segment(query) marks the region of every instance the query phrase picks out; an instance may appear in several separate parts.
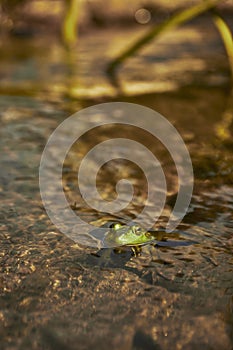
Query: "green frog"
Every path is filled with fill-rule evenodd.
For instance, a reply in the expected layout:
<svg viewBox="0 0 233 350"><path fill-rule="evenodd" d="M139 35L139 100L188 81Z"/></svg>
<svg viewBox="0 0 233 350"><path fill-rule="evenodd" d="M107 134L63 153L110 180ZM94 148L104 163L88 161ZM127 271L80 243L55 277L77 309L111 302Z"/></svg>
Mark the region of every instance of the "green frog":
<svg viewBox="0 0 233 350"><path fill-rule="evenodd" d="M182 239L184 235L189 236L185 232L179 231L175 231L172 233L167 234L165 230L166 229L146 230L135 223L129 225L123 224L119 222L108 222L96 229L91 232L91 235L101 241L102 248L121 247L127 246L131 247L138 246L142 246L148 244L155 244L159 246L177 246L188 245L194 243L193 241L187 241ZM106 230L103 233L103 227Z"/></svg>
<svg viewBox="0 0 233 350"><path fill-rule="evenodd" d="M112 223L110 226L109 230L106 234L104 239L104 243L107 245L126 246L144 245L145 244L153 240L154 240L154 238L151 233L145 230L141 227L136 224L131 226L124 225L120 223Z"/></svg>
<svg viewBox="0 0 233 350"><path fill-rule="evenodd" d="M107 222L98 229L92 230L91 235L96 238L101 242L100 248L114 248L112 249L100 249L96 255L106 261L110 260L111 252L118 254L126 253L131 251L131 255L136 256L140 255L142 250L142 246L147 244L151 244L158 247L169 247L184 246L196 243L198 243L193 241L188 241L181 239L180 234L177 232L170 234L166 234L165 229L150 230L146 230L141 227L135 223L131 225L123 224L119 222ZM105 233L103 233L103 228L105 228Z"/></svg>
<svg viewBox="0 0 233 350"><path fill-rule="evenodd" d="M121 256L124 252L127 256L127 252L131 252L131 255L136 256L140 255L141 251L141 247L146 244L155 240L152 234L136 224L129 225L123 224L119 222L107 222L99 228L91 231L91 235L96 238L101 242L100 248L113 248L111 249L100 249L96 255L102 257L102 262L106 263L110 260L114 260L112 254L113 251L116 255L121 254ZM103 228L105 229L105 233L103 232Z"/></svg>
<svg viewBox="0 0 233 350"><path fill-rule="evenodd" d="M143 245L150 243L155 242L155 233L156 235L156 239L160 239L158 236L159 231L148 231L144 229L135 223L131 225L126 225L119 222L107 222L106 224L102 225L100 229L96 229L91 232L91 235L96 238L101 242L101 248L126 247L131 247L133 250L133 247L140 247ZM103 232L103 228L105 229L105 233Z"/></svg>

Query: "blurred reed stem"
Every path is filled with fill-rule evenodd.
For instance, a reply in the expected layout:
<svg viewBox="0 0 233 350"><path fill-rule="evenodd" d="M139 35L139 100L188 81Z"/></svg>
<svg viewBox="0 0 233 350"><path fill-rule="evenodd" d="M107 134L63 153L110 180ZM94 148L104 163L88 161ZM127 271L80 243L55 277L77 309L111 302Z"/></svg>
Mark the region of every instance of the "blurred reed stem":
<svg viewBox="0 0 233 350"><path fill-rule="evenodd" d="M224 20L215 8L212 12L214 24L215 24L219 32L225 47L226 52L228 57L231 74L231 88L228 96L227 97L225 110L222 114L220 122L216 125L216 134L218 138L219 138L221 142L229 142L232 138L233 114L233 45L232 34L227 24Z"/></svg>
<svg viewBox="0 0 233 350"><path fill-rule="evenodd" d="M214 9L213 12L213 19L214 23L217 28L219 32L225 47L226 52L229 60L229 64L231 72L232 81L233 83L233 45L232 34L227 24L224 20L220 15L216 9Z"/></svg>
<svg viewBox="0 0 233 350"><path fill-rule="evenodd" d="M65 0L65 14L62 26L62 36L63 42L67 48L68 48L72 47L75 43L77 39L78 31L78 22L80 10L80 0Z"/></svg>
<svg viewBox="0 0 233 350"><path fill-rule="evenodd" d="M209 10L215 7L221 0L206 0L190 8L184 10L172 16L172 17L158 25L153 26L150 30L132 45L118 56L108 65L107 69L107 73L109 77L114 85L119 86L116 78L116 71L123 62L134 54L151 41L159 36L165 32L175 28L180 25L188 21Z"/></svg>

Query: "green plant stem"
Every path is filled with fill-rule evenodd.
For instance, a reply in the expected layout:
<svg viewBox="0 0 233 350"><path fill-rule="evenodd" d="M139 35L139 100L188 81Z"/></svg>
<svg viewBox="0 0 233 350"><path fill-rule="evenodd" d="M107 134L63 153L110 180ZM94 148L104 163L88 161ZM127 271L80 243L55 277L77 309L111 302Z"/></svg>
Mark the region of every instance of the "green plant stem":
<svg viewBox="0 0 233 350"><path fill-rule="evenodd" d="M131 46L111 62L107 68L107 72L110 76L114 76L116 68L121 64L127 59L134 54L140 49L155 38L162 34L166 31L173 29L178 26L190 20L208 10L216 6L221 0L208 0L203 2L188 9L186 9L177 14L174 15L170 18L159 25L154 26L144 35Z"/></svg>
<svg viewBox="0 0 233 350"><path fill-rule="evenodd" d="M72 46L76 42L77 38L77 29L79 14L79 6L80 0L64 0L65 2L65 15L62 26L62 38L64 43L68 48Z"/></svg>
<svg viewBox="0 0 233 350"><path fill-rule="evenodd" d="M217 28L219 32L225 47L226 52L229 60L229 63L231 72L232 84L233 82L233 45L232 34L227 24L224 20L215 9L213 12L213 19L214 23Z"/></svg>

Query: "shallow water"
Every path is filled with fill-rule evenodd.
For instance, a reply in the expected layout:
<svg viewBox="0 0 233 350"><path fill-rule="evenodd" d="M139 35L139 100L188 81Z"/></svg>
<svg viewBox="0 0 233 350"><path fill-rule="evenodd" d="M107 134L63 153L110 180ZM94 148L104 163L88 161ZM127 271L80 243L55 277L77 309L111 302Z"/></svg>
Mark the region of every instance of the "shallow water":
<svg viewBox="0 0 233 350"><path fill-rule="evenodd" d="M140 256L132 256L130 248L117 255L113 250L101 251L79 245L58 231L50 221L41 203L38 181L38 168L42 151L50 134L58 124L72 113L86 106L110 100L106 98L87 100L73 99L49 84L47 89L45 75L39 78L35 57L41 62L42 51L38 48L27 54L28 65L22 64L18 56L9 64L0 97L1 126L0 131L1 169L0 174L1 218L0 303L0 344L2 349L112 349L232 349L233 338L233 177L232 137L220 139L217 133L230 97L229 87L225 82L226 77L221 65L215 76L222 76L222 83L214 86L192 85L180 87L173 91L142 94L130 97L120 96L113 99L146 105L160 112L178 129L190 152L194 167L195 181L194 193L189 212L177 230L181 239L196 242L186 246L161 247L152 245L143 246ZM99 225L113 216L101 214L84 205L76 189L76 168L85 153L97 143L107 138L115 137L123 131L113 127L84 136L72 149L64 167L64 186L67 197L76 212L89 222L97 221ZM124 175L135 182L136 195L133 202L119 214L120 220L135 216L143 201L145 184L142 174L130 164L118 161L109 163L99 174L98 183L99 189L106 198L113 197L116 181ZM165 211L159 223L163 227L174 204L177 187L176 175L171 157L159 143L154 149L166 172L169 191ZM143 134L137 132L136 139L150 147L153 142ZM66 75L66 62L56 79ZM126 137L132 136L132 129L124 130ZM51 67L59 69L51 58ZM17 52L17 45L11 48Z"/></svg>

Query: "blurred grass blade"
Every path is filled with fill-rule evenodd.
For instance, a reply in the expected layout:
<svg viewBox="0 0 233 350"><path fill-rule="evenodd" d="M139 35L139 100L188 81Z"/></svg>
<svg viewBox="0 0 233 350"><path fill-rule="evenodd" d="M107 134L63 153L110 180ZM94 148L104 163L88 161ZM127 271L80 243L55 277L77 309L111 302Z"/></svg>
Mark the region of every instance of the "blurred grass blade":
<svg viewBox="0 0 233 350"><path fill-rule="evenodd" d="M72 47L75 43L77 39L77 28L79 16L79 10L80 0L65 0L65 15L62 26L62 38L64 43L67 48Z"/></svg>
<svg viewBox="0 0 233 350"><path fill-rule="evenodd" d="M228 56L231 72L232 82L233 80L233 45L232 34L227 24L224 20L215 9L213 12L213 20L220 34L224 44L226 52Z"/></svg>
<svg viewBox="0 0 233 350"><path fill-rule="evenodd" d="M227 24L224 20L220 15L216 9L212 11L213 13L213 20L220 34L225 47L226 52L228 57L231 73L231 89L228 97L226 102L226 106L224 111L222 114L220 122L216 125L216 134L218 138L219 138L221 142L227 142L232 140L233 113L233 45L232 34Z"/></svg>
<svg viewBox="0 0 233 350"><path fill-rule="evenodd" d="M194 18L208 10L215 7L221 0L208 0L201 3L190 8L184 10L172 16L172 17L158 25L153 26L150 30L126 50L111 62L110 63L107 68L107 73L114 85L117 85L115 74L117 68L127 59L131 56L135 54L136 52L155 38L167 31L173 29L178 26Z"/></svg>

